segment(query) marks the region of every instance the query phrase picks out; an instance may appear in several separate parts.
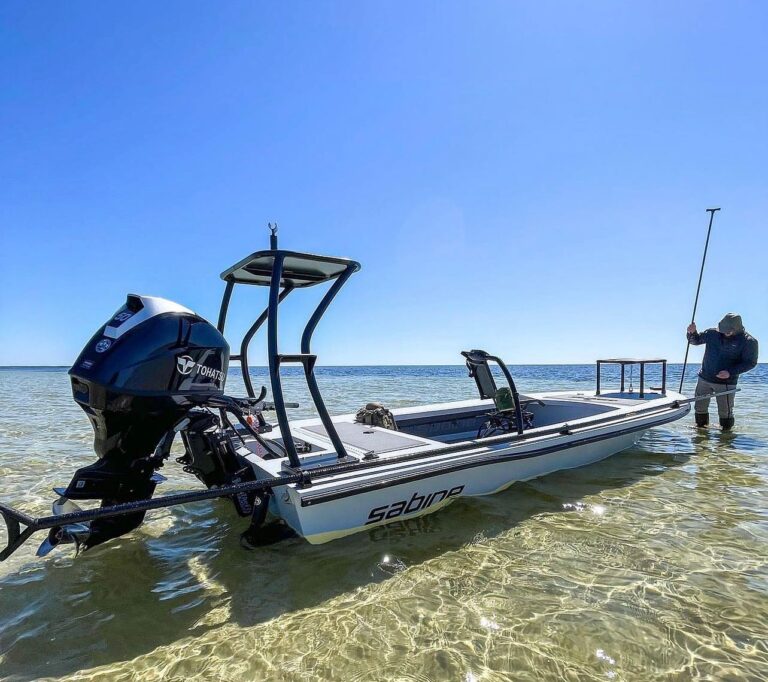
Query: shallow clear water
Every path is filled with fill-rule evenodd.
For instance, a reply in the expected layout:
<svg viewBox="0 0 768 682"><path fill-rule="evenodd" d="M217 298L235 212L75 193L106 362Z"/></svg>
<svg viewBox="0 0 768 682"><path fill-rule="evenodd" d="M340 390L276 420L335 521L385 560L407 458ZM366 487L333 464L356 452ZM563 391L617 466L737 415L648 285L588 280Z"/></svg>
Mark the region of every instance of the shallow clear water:
<svg viewBox="0 0 768 682"><path fill-rule="evenodd" d="M768 679L768 665L768 367L763 365L743 378L736 402L737 432L696 432L690 418L649 432L636 448L589 467L550 475L487 498L458 501L442 512L315 547L297 538L249 553L237 544L244 524L223 500L151 513L140 530L73 559L68 549L37 560L34 539L0 567L0 678L18 680L53 678L116 680L142 679L409 680L529 680ZM49 513L53 485L66 484L77 467L93 462L90 425L71 399L65 370L0 370L0 498L35 515ZM474 385L462 367L320 368L318 378L332 413L352 411L373 398L394 406L474 397ZM520 391L593 386L593 366L513 367ZM307 390L289 369L285 383L287 396L302 401L294 416L311 415ZM173 465L168 465L162 493L197 485ZM227 390L242 395L240 378L233 375ZM254 382L266 383L265 371L254 371Z"/></svg>

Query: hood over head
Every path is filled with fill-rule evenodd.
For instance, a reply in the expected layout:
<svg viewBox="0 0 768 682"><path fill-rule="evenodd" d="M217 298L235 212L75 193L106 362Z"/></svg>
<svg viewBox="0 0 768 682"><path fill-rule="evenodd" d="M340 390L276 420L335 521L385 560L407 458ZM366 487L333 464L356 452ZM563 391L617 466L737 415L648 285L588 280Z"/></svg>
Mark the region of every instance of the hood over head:
<svg viewBox="0 0 768 682"><path fill-rule="evenodd" d="M745 332L741 316L734 313L727 313L718 324L718 330L722 333L726 333L731 331L737 334Z"/></svg>

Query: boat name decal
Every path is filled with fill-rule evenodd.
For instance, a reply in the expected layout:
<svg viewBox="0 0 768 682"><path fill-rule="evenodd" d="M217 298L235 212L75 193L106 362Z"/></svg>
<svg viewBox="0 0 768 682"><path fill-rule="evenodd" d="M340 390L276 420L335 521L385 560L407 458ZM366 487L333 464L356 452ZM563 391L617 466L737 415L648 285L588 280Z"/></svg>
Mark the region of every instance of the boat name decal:
<svg viewBox="0 0 768 682"><path fill-rule="evenodd" d="M187 355L177 357L177 371L183 375L188 375L195 369L197 373L205 377L213 379L221 383L224 379L224 373L220 370L212 368L197 362Z"/></svg>
<svg viewBox="0 0 768 682"><path fill-rule="evenodd" d="M464 489L464 485L460 485L447 490L440 490L422 495L417 492L408 500L401 500L388 505L377 507L370 511L365 525L395 518L404 514L408 514L423 510L435 504L443 501L454 496L460 495Z"/></svg>

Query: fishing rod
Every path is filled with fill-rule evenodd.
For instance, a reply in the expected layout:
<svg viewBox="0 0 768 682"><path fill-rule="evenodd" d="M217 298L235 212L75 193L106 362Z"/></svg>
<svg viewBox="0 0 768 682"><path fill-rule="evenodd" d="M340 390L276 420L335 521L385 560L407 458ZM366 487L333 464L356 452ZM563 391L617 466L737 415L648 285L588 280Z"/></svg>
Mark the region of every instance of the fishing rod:
<svg viewBox="0 0 768 682"><path fill-rule="evenodd" d="M710 213L710 218L700 271L693 310L690 324L694 324L703 274L707 253L714 216L716 212L722 210L719 208L709 208L705 210ZM690 346L690 339L687 342L684 361L682 370L679 391L681 394L682 392Z"/></svg>

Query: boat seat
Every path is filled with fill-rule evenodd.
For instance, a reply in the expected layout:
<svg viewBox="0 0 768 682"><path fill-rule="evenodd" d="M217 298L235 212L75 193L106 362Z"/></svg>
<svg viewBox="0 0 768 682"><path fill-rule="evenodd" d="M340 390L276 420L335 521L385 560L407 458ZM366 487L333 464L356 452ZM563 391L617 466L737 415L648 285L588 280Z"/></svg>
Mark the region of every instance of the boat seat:
<svg viewBox="0 0 768 682"><path fill-rule="evenodd" d="M466 358L466 365L469 371L469 375L475 379L481 399L495 399L497 391L497 387L489 365L486 352L479 350L461 351L462 356Z"/></svg>

